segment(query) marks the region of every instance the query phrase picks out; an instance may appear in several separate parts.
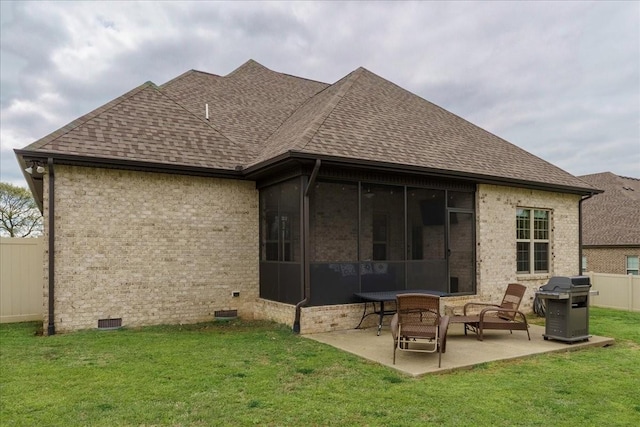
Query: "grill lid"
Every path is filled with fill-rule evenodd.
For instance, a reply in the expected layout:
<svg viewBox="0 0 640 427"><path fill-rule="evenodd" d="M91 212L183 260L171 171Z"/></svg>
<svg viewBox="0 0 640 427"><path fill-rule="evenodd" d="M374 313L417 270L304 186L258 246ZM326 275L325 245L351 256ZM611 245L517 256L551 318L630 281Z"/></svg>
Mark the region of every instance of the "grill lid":
<svg viewBox="0 0 640 427"><path fill-rule="evenodd" d="M554 276L549 279L548 283L540 288L541 291L550 292L563 292L583 290L589 289L591 286L589 276L573 276L569 277L563 276Z"/></svg>

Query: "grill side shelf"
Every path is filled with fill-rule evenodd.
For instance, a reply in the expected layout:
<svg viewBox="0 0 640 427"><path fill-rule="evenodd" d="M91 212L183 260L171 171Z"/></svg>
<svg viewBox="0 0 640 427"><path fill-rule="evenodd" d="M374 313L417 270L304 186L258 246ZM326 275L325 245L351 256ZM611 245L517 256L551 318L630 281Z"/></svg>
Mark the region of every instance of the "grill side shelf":
<svg viewBox="0 0 640 427"><path fill-rule="evenodd" d="M550 299L559 299L557 300L565 299L569 299L570 296L569 293L554 292L550 292L540 291L535 293L537 294L536 295L541 298Z"/></svg>

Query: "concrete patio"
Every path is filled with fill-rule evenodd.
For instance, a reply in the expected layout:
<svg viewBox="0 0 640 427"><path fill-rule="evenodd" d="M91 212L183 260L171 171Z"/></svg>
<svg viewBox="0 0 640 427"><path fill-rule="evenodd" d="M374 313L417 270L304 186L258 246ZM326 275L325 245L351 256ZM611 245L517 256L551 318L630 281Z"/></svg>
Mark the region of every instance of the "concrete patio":
<svg viewBox="0 0 640 427"><path fill-rule="evenodd" d="M438 369L438 354L397 351L395 366L393 362L393 341L388 327L384 328L379 336L376 335L376 328L364 329L354 329L305 335L305 337L324 343L374 362L390 367L410 376L419 376L431 373L443 373L461 369L468 369L480 364L495 361L521 358L544 353L572 351L590 347L604 347L614 344L614 339L600 336L593 336L587 341L570 344L558 341L543 340L544 326L530 325L531 341L527 340L526 331L514 331L512 335L507 331L485 331L484 341L478 341L473 333L465 337L462 324L451 324L448 331L446 352L442 356L442 366Z"/></svg>

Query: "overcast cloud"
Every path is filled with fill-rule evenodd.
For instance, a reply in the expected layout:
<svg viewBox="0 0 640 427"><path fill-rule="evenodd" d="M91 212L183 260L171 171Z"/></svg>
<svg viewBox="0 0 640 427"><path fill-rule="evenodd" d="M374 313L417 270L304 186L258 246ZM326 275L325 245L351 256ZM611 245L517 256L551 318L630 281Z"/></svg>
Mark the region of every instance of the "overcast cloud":
<svg viewBox="0 0 640 427"><path fill-rule="evenodd" d="M161 84L192 68L224 76L251 58L275 71L332 83L361 66L576 175L609 171L624 176L640 177L640 2L634 2L329 2L141 2L1 2L0 58L1 72L0 180L25 185L12 149L21 148L145 82Z"/></svg>

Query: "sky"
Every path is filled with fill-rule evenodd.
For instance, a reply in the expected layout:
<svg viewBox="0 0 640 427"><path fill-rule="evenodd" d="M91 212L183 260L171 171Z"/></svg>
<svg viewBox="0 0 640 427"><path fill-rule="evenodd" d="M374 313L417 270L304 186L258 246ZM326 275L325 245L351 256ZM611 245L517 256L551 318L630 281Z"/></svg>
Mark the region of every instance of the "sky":
<svg viewBox="0 0 640 427"><path fill-rule="evenodd" d="M605 172L640 178L640 2L543 2L506 1L492 2L186 2L1 2L0 9L0 181L27 186L12 149L22 148L149 80L159 85L191 69L225 76L251 58L273 70L332 84L360 66L481 127L577 176Z"/></svg>

